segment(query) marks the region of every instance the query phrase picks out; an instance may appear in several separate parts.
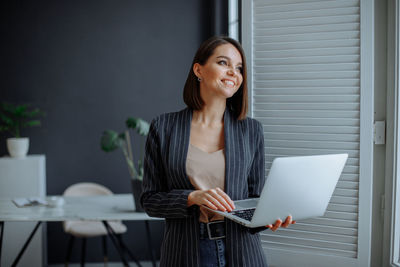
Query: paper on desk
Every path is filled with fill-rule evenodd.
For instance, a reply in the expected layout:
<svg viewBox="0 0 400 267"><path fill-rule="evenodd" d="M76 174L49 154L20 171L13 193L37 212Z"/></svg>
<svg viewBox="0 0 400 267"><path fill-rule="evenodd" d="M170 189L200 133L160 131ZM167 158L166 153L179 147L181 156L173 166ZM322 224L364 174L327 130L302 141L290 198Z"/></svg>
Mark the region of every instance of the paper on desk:
<svg viewBox="0 0 400 267"><path fill-rule="evenodd" d="M18 207L34 206L39 205L48 205L47 201L41 198L37 197L31 197L29 198L16 198L12 200L14 204Z"/></svg>

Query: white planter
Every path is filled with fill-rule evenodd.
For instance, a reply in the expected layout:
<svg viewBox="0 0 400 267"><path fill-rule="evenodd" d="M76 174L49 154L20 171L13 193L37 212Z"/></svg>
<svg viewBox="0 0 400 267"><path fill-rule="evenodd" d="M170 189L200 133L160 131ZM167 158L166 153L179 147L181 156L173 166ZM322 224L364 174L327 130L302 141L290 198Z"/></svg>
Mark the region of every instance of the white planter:
<svg viewBox="0 0 400 267"><path fill-rule="evenodd" d="M11 157L16 158L25 158L28 152L29 146L29 138L8 138L7 141L7 145L8 151Z"/></svg>

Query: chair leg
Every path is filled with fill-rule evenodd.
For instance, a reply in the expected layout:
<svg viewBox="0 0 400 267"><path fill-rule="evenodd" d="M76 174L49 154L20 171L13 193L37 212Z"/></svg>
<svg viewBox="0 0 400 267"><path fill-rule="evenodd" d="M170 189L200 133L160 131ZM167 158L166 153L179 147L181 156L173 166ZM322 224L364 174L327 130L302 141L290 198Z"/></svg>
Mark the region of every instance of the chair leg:
<svg viewBox="0 0 400 267"><path fill-rule="evenodd" d="M68 266L69 263L72 250L75 238L73 235L70 235L70 237L68 243L67 249L67 253L65 261L65 267L69 267Z"/></svg>
<svg viewBox="0 0 400 267"><path fill-rule="evenodd" d="M84 267L85 261L86 244L86 239L84 236L82 239L81 257L81 267Z"/></svg>
<svg viewBox="0 0 400 267"><path fill-rule="evenodd" d="M107 236L102 236L102 240L103 252L104 265L107 266L108 261L107 246Z"/></svg>

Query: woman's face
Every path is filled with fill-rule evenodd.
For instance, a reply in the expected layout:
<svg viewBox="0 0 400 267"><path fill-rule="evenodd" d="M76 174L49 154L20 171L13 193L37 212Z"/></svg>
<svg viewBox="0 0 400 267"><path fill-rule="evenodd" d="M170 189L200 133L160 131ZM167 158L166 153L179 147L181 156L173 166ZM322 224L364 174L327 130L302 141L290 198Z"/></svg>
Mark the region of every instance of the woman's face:
<svg viewBox="0 0 400 267"><path fill-rule="evenodd" d="M242 58L240 53L231 43L225 44L216 47L212 55L208 59L204 66L197 63L193 66L193 70L197 77L201 79L200 88L202 96L205 94L218 97L229 98L233 96L241 86L243 80L242 71Z"/></svg>

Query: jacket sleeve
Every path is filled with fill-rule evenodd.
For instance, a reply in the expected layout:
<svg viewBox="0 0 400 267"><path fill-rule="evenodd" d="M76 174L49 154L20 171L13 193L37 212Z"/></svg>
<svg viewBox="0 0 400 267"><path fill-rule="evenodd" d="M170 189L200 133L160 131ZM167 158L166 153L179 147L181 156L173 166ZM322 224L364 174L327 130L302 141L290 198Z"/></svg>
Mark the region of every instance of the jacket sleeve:
<svg viewBox="0 0 400 267"><path fill-rule="evenodd" d="M259 197L263 188L265 181L265 164L264 145L264 141L263 128L260 122L256 121L254 128L255 128L254 134L256 135L255 142L255 150L254 148L255 153L248 178L249 198L255 198ZM262 226L260 227L252 228L247 228L251 234L254 234L269 228Z"/></svg>
<svg viewBox="0 0 400 267"><path fill-rule="evenodd" d="M191 217L196 214L196 207L187 207L187 201L189 193L193 190L176 189L168 190L166 172L164 168L161 152L161 142L158 125L159 119L154 119L150 126L145 148L144 168L143 191L141 198L141 204L148 215L153 217L172 218L180 218Z"/></svg>

